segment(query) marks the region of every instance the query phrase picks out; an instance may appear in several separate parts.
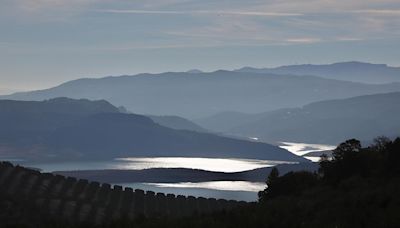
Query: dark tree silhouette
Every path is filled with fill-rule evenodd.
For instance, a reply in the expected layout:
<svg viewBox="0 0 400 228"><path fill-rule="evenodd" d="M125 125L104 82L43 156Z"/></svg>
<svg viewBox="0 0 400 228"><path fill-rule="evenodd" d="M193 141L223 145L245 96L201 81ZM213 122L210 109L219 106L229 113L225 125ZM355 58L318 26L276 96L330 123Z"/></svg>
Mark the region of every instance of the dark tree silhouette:
<svg viewBox="0 0 400 228"><path fill-rule="evenodd" d="M386 150L388 145L390 145L391 141L388 137L384 136L379 136L373 140L373 144L369 147L376 151L382 152Z"/></svg>
<svg viewBox="0 0 400 228"><path fill-rule="evenodd" d="M276 167L272 168L272 169L268 177L267 182L266 181L267 186L270 185L272 185L275 180L279 177L279 172L277 168Z"/></svg>
<svg viewBox="0 0 400 228"><path fill-rule="evenodd" d="M279 172L277 168L275 167L273 167L268 177L266 182L267 186L262 192L261 190L258 194L260 202L261 201L265 200L268 193L268 186L272 186L274 184L275 180L277 180L279 176Z"/></svg>
<svg viewBox="0 0 400 228"><path fill-rule="evenodd" d="M351 153L358 152L361 150L361 143L359 140L355 139L350 139L340 144L337 148L333 150L333 156L334 160L342 160L348 155Z"/></svg>

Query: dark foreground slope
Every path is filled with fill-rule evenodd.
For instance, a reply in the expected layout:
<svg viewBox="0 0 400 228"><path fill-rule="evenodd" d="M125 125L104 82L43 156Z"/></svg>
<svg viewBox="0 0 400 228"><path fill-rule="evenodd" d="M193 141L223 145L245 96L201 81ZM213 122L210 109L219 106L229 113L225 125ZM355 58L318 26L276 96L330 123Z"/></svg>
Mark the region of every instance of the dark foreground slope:
<svg viewBox="0 0 400 228"><path fill-rule="evenodd" d="M217 136L213 134L171 129L155 123L148 117L132 114L119 113L115 107L104 101L93 102L86 100L76 100L64 98L40 102L28 101L12 101L8 100L0 101L0 155L4 157L34 160L51 159L55 160L66 159L92 160L99 159L109 159L119 157L136 157L173 156L197 157L246 158L297 161L305 161L304 159L293 155L287 151L271 145Z"/></svg>
<svg viewBox="0 0 400 228"><path fill-rule="evenodd" d="M156 193L149 191L135 190L118 186L112 187L108 184L102 184L85 180L43 173L4 162L0 162L0 226L36 227L80 226L84 227L98 225L108 225L115 220L141 220L151 218L189 216L198 213L202 214L220 210L228 210L247 203L234 201L178 196L171 194Z"/></svg>
<svg viewBox="0 0 400 228"><path fill-rule="evenodd" d="M19 93L8 96L0 96L1 99L32 100L40 100L61 97L96 99L104 99L118 106L124 106L132 112L140 114L167 115L176 115L191 119L202 117L225 111L232 111L256 113L274 110L281 108L294 107L321 100L345 98L368 94L400 91L400 84L372 85L327 79L311 76L299 76L222 71L207 73L183 73L141 74L132 76L107 77L99 79L81 79L67 82L59 86L44 90Z"/></svg>
<svg viewBox="0 0 400 228"><path fill-rule="evenodd" d="M276 172L268 177L267 183L269 187L259 194L261 200L255 204L250 204L242 208L228 212L216 213L209 215L192 217L180 219L167 219L149 220L136 225L140 227L191 227L195 228L208 227L228 227L307 228L332 228L336 227L353 228L400 227L400 170L398 163L400 156L400 137L394 141L380 140L373 146L366 148L362 148L357 140L350 140L338 146L334 154L334 160L321 162L319 173L303 172L290 172L281 176Z"/></svg>
<svg viewBox="0 0 400 228"><path fill-rule="evenodd" d="M340 144L334 151L332 160L322 160L318 172L290 172L280 176L278 171L272 170L267 179L268 188L259 193L259 203L239 203L232 201L165 195L151 192L144 193L139 190L134 192L128 188L124 190L117 186L111 189L109 185L104 184L100 187L98 183L55 176L13 166L8 163L0 163L0 213L2 225L19 224L41 227L65 227L83 222L85 228L95 224L101 224L107 227L199 227L258 227L289 228L294 227L303 228L338 227L353 228L400 227L400 168L398 164L400 157L400 137L393 141L381 137L370 147L362 148L359 141L353 139ZM224 208L232 210L219 210Z"/></svg>

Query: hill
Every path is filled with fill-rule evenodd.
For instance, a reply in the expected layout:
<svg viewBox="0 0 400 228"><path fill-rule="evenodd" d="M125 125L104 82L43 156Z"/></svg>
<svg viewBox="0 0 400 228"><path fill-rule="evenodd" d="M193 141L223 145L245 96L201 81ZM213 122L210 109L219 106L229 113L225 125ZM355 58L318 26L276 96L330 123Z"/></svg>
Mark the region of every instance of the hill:
<svg viewBox="0 0 400 228"><path fill-rule="evenodd" d="M4 226L68 227L79 225L83 227L208 227L326 227L398 227L400 223L398 215L400 210L400 198L398 192L400 188L400 169L398 165L400 145L400 137L393 141L381 137L368 147L362 147L360 141L352 138L340 144L333 152L333 160L322 160L317 171L310 172L301 170L282 173L276 169L271 170L266 182L268 186L265 190L259 192L259 202L253 203L179 196L136 190L103 184L68 178L59 175L47 174L0 162L0 205L4 206L0 213L0 218Z"/></svg>
<svg viewBox="0 0 400 228"><path fill-rule="evenodd" d="M287 151L271 145L217 136L213 134L171 129L155 123L148 117L132 114L119 113L115 107L104 101L75 100L64 98L40 102L30 101L0 101L0 154L4 157L35 160L88 159L108 159L120 157L138 157L167 156L239 158L253 158L274 160L305 161L301 158L296 156Z"/></svg>
<svg viewBox="0 0 400 228"><path fill-rule="evenodd" d="M209 131L203 128L191 121L181 117L177 116L165 116L145 115L148 117L154 121L154 122L166 127L178 130L187 130L199 132L207 132Z"/></svg>
<svg viewBox="0 0 400 228"><path fill-rule="evenodd" d="M400 227L400 220L398 216L400 209L400 197L398 193L399 186L400 170L398 164L400 145L400 137L393 141L381 140L369 147L362 148L358 141L354 139L341 143L335 151L335 158L331 161L322 161L318 172L291 172L281 175L276 170L269 175L267 182L268 188L259 193L259 202L226 213L218 212L209 215L175 219L159 219L157 222L153 220L140 225L144 227L155 227L159 226L168 227L274 227L280 228L341 227L363 228L384 227Z"/></svg>
<svg viewBox="0 0 400 228"><path fill-rule="evenodd" d="M17 93L7 96L0 96L0 99L27 100L41 100L59 97L66 97L78 99L83 98L94 100L104 99L117 106L123 106L134 113L158 115L176 115L191 119L203 117L226 111L232 111L250 113L256 113L275 110L280 108L295 107L322 100L346 98L362 95L387 92L400 91L400 83L380 85L372 85L328 79L312 76L300 76L223 71L221 70L209 73L188 73L184 72L178 73L171 72L159 74L141 74L132 76L107 77L99 79L81 79L67 82L55 87L43 90L28 92Z"/></svg>
<svg viewBox="0 0 400 228"><path fill-rule="evenodd" d="M222 129L227 133L259 138L260 140L268 142L280 142L284 141L289 142L324 143L335 145L341 141L352 136L365 140L370 140L377 135L386 135L394 138L400 134L400 94L398 91L393 93L379 94L362 96L345 99L323 101L309 104L299 108L282 109L275 111L256 114L242 115L234 121L228 117L229 122L223 124L223 117L220 118ZM211 118L207 126L214 124L213 130L219 126L215 122L215 118ZM208 119L203 119L201 123L206 123ZM228 129L227 126L230 123L234 123Z"/></svg>
<svg viewBox="0 0 400 228"><path fill-rule="evenodd" d="M267 167L246 171L229 173L200 170L195 169L173 168L156 168L140 170L118 170L114 169L108 170L88 170L66 171L55 171L54 174L56 174L94 181L109 183L132 183L136 182L141 183L167 183L190 182L222 181L240 181L261 182L265 182L266 178L272 170L272 167ZM300 163L298 164L282 164L275 166L282 175L293 171L308 171L312 172L318 170L318 165L315 163Z"/></svg>
<svg viewBox="0 0 400 228"><path fill-rule="evenodd" d="M400 82L400 68L387 66L386 64L374 64L352 61L354 62L345 62L323 65L314 65L310 64L281 66L276 68L258 68L246 67L236 70L238 72L264 73L299 75L312 75L330 79L342 80L365 83L379 84L395 82Z"/></svg>
<svg viewBox="0 0 400 228"><path fill-rule="evenodd" d="M181 196L170 194L157 193L150 191L145 192L139 189L126 188L124 189L120 186L88 181L83 179L78 180L74 178L44 173L18 166L14 166L10 163L0 161L0 202L1 206L0 217L2 227L75 227L79 225L79 227L107 226L115 220L128 220L154 218L167 216L176 218L200 213L205 214L221 210L229 210L247 203L244 202L211 199Z"/></svg>

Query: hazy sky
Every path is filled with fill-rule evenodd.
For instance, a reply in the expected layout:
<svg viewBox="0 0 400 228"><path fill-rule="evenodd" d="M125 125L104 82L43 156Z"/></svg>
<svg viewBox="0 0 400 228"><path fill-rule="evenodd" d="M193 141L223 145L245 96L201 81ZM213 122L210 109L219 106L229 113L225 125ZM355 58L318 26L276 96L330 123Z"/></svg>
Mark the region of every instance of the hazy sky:
<svg viewBox="0 0 400 228"><path fill-rule="evenodd" d="M400 0L198 0L42 0L0 0L0 94L16 89L33 89L50 87L65 81L82 77L98 77L110 75L133 74L142 72L183 71L195 68L207 71L219 69L231 69L249 66L261 67L305 63L328 63L340 61L356 60L400 66Z"/></svg>

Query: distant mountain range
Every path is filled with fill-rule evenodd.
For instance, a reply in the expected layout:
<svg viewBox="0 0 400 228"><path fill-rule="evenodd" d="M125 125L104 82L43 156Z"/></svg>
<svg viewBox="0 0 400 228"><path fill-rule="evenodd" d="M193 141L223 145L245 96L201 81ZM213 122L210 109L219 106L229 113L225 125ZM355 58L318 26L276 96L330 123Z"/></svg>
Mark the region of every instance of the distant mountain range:
<svg viewBox="0 0 400 228"><path fill-rule="evenodd" d="M377 136L384 135L391 137L400 136L400 92L394 92L392 93L369 95L345 99L324 101L312 103L299 108L290 108L256 114L232 113L223 113L206 118L197 121L197 123L211 130L233 134L258 138L262 141L271 142L283 141L294 142L323 143L327 143L335 145L349 138L357 138L363 140L370 140Z"/></svg>
<svg viewBox="0 0 400 228"><path fill-rule="evenodd" d="M121 113L118 108L103 100L98 101L78 100L63 98L58 98L39 102L35 101L22 101L0 100L0 153L2 157L37 160L53 159L57 160L74 159L89 159L94 160L121 157L135 157L170 156L203 157L247 158L277 160L306 161L302 158L298 157L283 149L266 144L228 138L206 133L202 133L185 130L177 130L159 125L146 116L131 114Z"/></svg>
<svg viewBox="0 0 400 228"><path fill-rule="evenodd" d="M349 81L367 83L379 84L395 82L400 82L400 67L391 67L384 64L374 64L352 61L354 62L345 62L323 65L314 65L310 64L296 65L283 66L275 68L258 68L246 67L236 70L237 72L241 72L279 74L302 75L312 75L330 79L342 80Z"/></svg>
<svg viewBox="0 0 400 228"><path fill-rule="evenodd" d="M217 71L209 73L203 73L198 71L177 73L171 72L159 74L141 74L132 76L107 77L99 79L81 79L67 82L59 86L43 90L18 93L6 96L0 96L0 99L27 100L41 100L59 97L68 97L77 99L84 98L93 100L104 99L117 106L124 106L129 110L137 114L166 115L176 115L191 119L199 118L226 111L257 113L284 108L296 107L317 101L346 98L363 95L400 91L400 83L395 83L376 85L329 79L324 77L357 81L360 76L361 72L370 72L364 77L384 78L387 71L396 72L397 68L391 68L386 66L356 63L331 64L328 69L334 68L330 74L318 74L318 76L302 76L288 75L282 70L264 73L254 73L253 70L243 69L239 72L225 71ZM289 74L316 74L321 71L297 71L297 66L280 68L284 69L295 69ZM393 80L376 79L380 82L396 81L396 73L392 74ZM357 66L358 71L346 69L354 69L348 66ZM318 68L316 65L302 68ZM338 76L333 75L337 68ZM348 75L343 78L339 75ZM355 71L354 75L349 73ZM368 70L372 68L378 70Z"/></svg>

